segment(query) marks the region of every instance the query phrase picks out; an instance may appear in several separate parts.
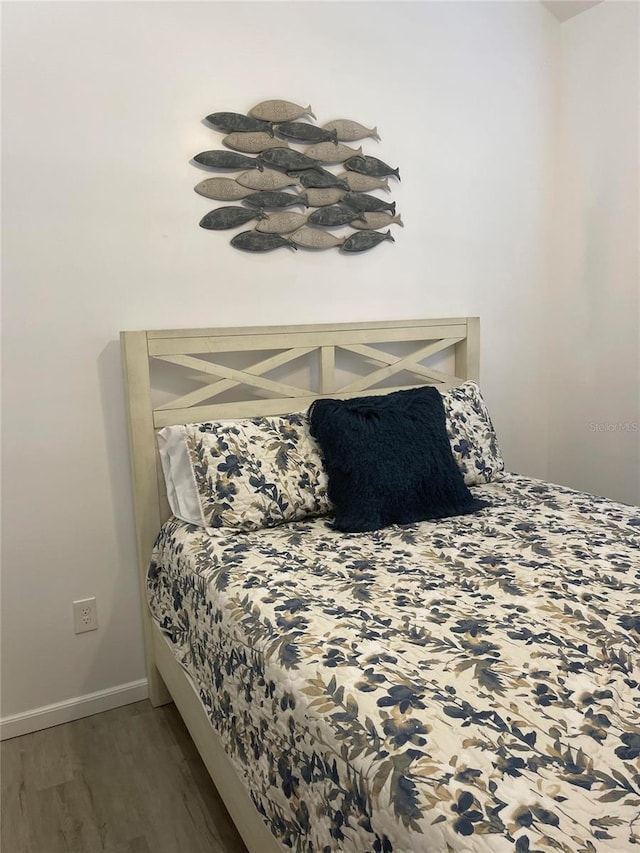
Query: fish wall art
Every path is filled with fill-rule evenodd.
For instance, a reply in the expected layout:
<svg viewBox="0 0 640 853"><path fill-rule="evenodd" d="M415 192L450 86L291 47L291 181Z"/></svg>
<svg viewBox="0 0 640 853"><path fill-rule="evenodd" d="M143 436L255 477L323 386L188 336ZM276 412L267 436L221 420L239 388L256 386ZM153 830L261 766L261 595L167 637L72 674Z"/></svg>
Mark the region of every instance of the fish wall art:
<svg viewBox="0 0 640 853"><path fill-rule="evenodd" d="M364 252L384 243L395 242L389 226L404 226L400 214L396 212L396 202L375 194L380 192L388 194L400 180L400 169L377 156L381 138L378 129L350 118L318 121L310 105L305 106L286 100L272 99L259 102L244 112L218 110L207 115L205 120L222 146L194 154L193 162L210 174L195 185L195 191L206 198L239 204L216 207L200 216L199 226L209 231L227 231L253 225L249 230L241 230L230 239L231 246L246 252L268 252L277 248L301 249L311 251L334 249L346 253ZM304 212L291 211L296 206L302 207Z"/></svg>

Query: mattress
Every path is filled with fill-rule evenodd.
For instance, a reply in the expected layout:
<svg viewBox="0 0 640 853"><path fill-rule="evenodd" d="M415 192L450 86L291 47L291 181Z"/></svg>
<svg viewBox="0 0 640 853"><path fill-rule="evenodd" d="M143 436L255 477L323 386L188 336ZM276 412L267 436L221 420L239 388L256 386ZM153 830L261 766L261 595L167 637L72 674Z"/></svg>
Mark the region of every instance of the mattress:
<svg viewBox="0 0 640 853"><path fill-rule="evenodd" d="M255 804L276 837L293 851L374 851L378 853L559 850L574 853L627 850L640 843L640 510L531 479L508 474L503 481L472 489L491 505L477 514L359 534L336 533L325 517L254 532L203 529L172 519L161 530L147 579L150 609L193 682Z"/></svg>

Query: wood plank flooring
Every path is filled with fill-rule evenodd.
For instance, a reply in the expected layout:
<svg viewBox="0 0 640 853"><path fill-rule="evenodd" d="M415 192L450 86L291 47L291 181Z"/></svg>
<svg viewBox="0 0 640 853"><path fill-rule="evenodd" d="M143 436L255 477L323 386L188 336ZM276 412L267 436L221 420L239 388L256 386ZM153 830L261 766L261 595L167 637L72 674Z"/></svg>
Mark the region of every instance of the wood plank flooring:
<svg viewBox="0 0 640 853"><path fill-rule="evenodd" d="M0 839L1 853L247 853L245 848L174 705L154 709L147 700L4 742L1 746L2 821Z"/></svg>

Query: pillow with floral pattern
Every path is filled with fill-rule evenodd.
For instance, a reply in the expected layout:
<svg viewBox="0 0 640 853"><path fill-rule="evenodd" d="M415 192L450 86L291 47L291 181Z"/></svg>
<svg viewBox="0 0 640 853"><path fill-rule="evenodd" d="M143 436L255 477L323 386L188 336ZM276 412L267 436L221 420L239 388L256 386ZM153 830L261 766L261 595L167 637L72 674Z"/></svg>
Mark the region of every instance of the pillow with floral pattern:
<svg viewBox="0 0 640 853"><path fill-rule="evenodd" d="M167 495L174 515L188 522L211 528L228 527L244 530L253 530L329 513L331 508L327 493L327 479L318 445L309 432L306 412L287 415L176 426L160 430L158 441L167 487Z"/></svg>
<svg viewBox="0 0 640 853"><path fill-rule="evenodd" d="M478 386L475 382L468 381L457 387L441 393L446 415L446 428L454 457L463 474L466 485L474 485L504 479L504 462L489 413Z"/></svg>

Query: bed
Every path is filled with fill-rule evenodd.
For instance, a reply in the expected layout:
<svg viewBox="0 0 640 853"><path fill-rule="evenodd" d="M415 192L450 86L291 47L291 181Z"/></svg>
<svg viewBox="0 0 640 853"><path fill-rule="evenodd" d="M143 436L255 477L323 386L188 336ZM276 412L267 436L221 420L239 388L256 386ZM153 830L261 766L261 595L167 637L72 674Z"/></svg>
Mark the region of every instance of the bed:
<svg viewBox="0 0 640 853"><path fill-rule="evenodd" d="M622 851L640 844L640 517L639 509L505 472L488 413L479 393L479 322L477 317L331 325L122 332L129 421L139 570L150 699L156 705L174 700L249 851L379 851L389 853L457 851ZM307 446L306 412L314 400L385 397L435 386L445 403L452 453L479 508L462 515L346 533L334 529L322 466ZM191 436L196 481L207 482L206 458L218 452L226 493L208 496L200 521L173 516L167 499L166 435ZM269 444L250 478L254 494L242 503L238 461ZM294 500L271 482L294 471L297 491Z"/></svg>

